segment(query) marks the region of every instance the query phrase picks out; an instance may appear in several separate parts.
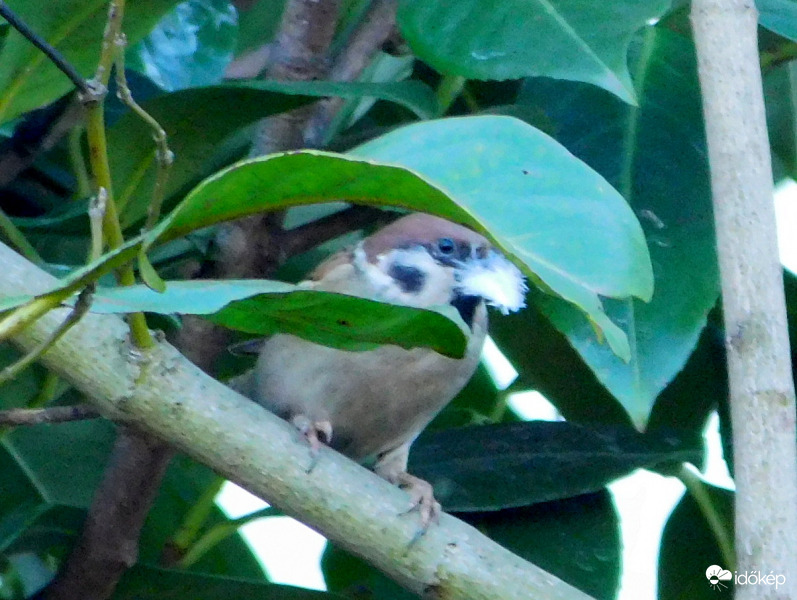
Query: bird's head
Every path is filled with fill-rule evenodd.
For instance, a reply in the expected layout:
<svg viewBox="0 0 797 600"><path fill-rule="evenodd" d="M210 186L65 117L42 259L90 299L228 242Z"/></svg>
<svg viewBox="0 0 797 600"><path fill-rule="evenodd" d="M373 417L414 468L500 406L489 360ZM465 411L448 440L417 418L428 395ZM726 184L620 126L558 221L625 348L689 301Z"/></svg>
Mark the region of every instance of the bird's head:
<svg viewBox="0 0 797 600"><path fill-rule="evenodd" d="M504 314L522 308L527 287L520 271L501 254L491 246L487 239L465 227L428 214L416 213L401 218L362 241L351 255L356 274L367 281L374 298L419 307L426 307L438 304L451 304L456 307L465 321L470 324L476 306L482 301L497 308Z"/></svg>

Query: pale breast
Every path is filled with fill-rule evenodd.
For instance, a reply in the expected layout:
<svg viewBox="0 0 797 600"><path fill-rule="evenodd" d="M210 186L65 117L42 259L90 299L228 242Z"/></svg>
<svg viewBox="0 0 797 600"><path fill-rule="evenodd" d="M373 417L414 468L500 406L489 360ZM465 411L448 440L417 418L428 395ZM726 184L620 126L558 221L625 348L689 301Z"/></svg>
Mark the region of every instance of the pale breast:
<svg viewBox="0 0 797 600"><path fill-rule="evenodd" d="M332 447L357 460L386 451L415 438L439 411L464 387L477 366L484 339L486 326L486 309L482 303L478 308L466 357L462 359L451 359L425 349L406 350L395 346L385 346L366 352L351 352L324 347L289 335L276 335L267 341L260 355L255 373L256 400L285 419L301 414L313 421L329 421L333 428Z"/></svg>

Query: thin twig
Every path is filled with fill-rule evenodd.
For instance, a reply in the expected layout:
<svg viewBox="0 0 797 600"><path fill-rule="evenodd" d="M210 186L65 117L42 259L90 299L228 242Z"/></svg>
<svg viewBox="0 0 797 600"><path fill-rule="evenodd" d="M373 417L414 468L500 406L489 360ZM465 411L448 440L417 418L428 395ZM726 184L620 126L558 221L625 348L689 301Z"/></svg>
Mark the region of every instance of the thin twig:
<svg viewBox="0 0 797 600"><path fill-rule="evenodd" d="M87 82L69 62L65 60L58 51L36 33L25 23L1 0L0 1L0 13L9 23L16 30L49 58L52 63L70 79L80 92L88 96L93 93L91 86Z"/></svg>
<svg viewBox="0 0 797 600"><path fill-rule="evenodd" d="M0 371L0 386L16 377L31 364L37 360L71 328L76 324L85 313L89 310L94 289L94 284L83 290L78 297L75 305L66 318L51 334L36 347L18 360Z"/></svg>
<svg viewBox="0 0 797 600"><path fill-rule="evenodd" d="M325 242L345 234L376 223L387 221L390 217L391 213L376 208L364 206L353 206L346 209L287 231L282 234L280 242L286 257L291 257L307 251Z"/></svg>
<svg viewBox="0 0 797 600"><path fill-rule="evenodd" d="M117 90L117 97L147 124L152 130L152 134L156 147L155 153L156 159L156 173L152 196L148 209L145 229L149 230L157 223L160 213L166 185L171 167L174 161L174 155L169 146L166 132L159 122L137 103L133 97L126 79L124 60L124 51L127 45L127 40L124 34L120 33L117 40L116 74Z"/></svg>
<svg viewBox="0 0 797 600"><path fill-rule="evenodd" d="M92 197L89 204L88 213L90 223L91 239L91 247L90 251L89 262L93 262L99 259L102 254L103 246L103 224L105 212L107 204L107 193L105 189L101 187L96 195Z"/></svg>
<svg viewBox="0 0 797 600"><path fill-rule="evenodd" d="M107 89L110 73L116 54L119 50L117 43L121 30L125 4L125 0L111 0L108 13L108 19L103 39L100 58L96 72L91 84L94 95L83 99L87 110L87 137L90 161L95 187L98 192L104 189L106 194L103 227L104 239L110 249L114 249L125 243L114 198L108 155L104 113L104 93ZM130 313L127 318L134 344L140 348L151 348L154 344L143 313ZM117 279L122 286L134 285L136 281L132 266L126 264L118 270Z"/></svg>
<svg viewBox="0 0 797 600"><path fill-rule="evenodd" d="M48 423L58 423L99 418L100 414L92 405L80 404L71 406L62 406L34 409L11 409L0 411L0 426L27 426Z"/></svg>
<svg viewBox="0 0 797 600"><path fill-rule="evenodd" d="M82 136L85 129L82 125L72 127L68 135L68 142L67 146L70 163L76 179L76 188L75 197L78 199L87 197L91 192L91 184L89 172L83 155L82 142Z"/></svg>

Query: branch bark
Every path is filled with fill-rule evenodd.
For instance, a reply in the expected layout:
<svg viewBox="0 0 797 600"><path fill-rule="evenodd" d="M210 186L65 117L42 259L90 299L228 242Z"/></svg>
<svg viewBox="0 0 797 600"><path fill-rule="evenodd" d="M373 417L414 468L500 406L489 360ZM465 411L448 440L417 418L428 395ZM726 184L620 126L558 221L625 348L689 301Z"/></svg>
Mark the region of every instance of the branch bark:
<svg viewBox="0 0 797 600"><path fill-rule="evenodd" d="M123 426L118 433L103 480L96 492L79 540L56 579L45 594L46 600L105 600L110 597L124 572L135 564L138 558L138 543L140 531L158 490L173 453L171 448L154 437Z"/></svg>
<svg viewBox="0 0 797 600"><path fill-rule="evenodd" d="M332 450L324 449L311 475L306 472L311 456L290 425L201 372L167 343L159 343L146 355L147 363L131 358L125 323L115 316L88 314L43 357L43 362L85 393L105 416L147 430L206 464L278 508L317 529L343 547L366 559L403 585L427 598L522 599L538 597L553 600L585 600L589 597L546 572L505 550L465 523L447 515L413 546L409 546L418 528L416 515L400 515L407 506L407 494ZM6 247L0 244L0 297L45 292L57 280ZM32 348L62 321L66 308L50 312L13 338L22 349Z"/></svg>
<svg viewBox="0 0 797 600"><path fill-rule="evenodd" d="M722 288L728 360L736 487L736 541L739 571L759 571L785 575L786 583L776 590L774 586L758 585L736 587L737 598L797 598L797 458L795 422L795 393L792 379L781 266L778 252L770 158L757 45L757 12L752 0L693 0L691 18L694 30L707 133Z"/></svg>

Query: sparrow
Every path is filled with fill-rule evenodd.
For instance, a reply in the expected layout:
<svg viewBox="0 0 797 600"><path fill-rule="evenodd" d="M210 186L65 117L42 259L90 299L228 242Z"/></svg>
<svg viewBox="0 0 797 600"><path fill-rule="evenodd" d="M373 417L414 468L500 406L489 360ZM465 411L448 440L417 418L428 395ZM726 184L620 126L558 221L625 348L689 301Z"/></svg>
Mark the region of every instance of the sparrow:
<svg viewBox="0 0 797 600"><path fill-rule="evenodd" d="M426 348L405 349L388 344L368 351L347 351L324 346L287 334L277 334L262 342L255 368L229 383L232 387L293 424L308 441L314 456L323 443L359 462L371 460L374 473L410 492L410 507L419 510L423 531L441 512L429 483L406 472L410 446L426 426L463 388L477 368L487 331L487 305L495 307L505 314L523 308L526 283L520 271L491 245L485 237L465 227L428 214L413 213L395 221L351 248L334 254L319 265L301 286L421 308L450 304L456 309L467 327L467 347L463 359L449 358Z"/></svg>

